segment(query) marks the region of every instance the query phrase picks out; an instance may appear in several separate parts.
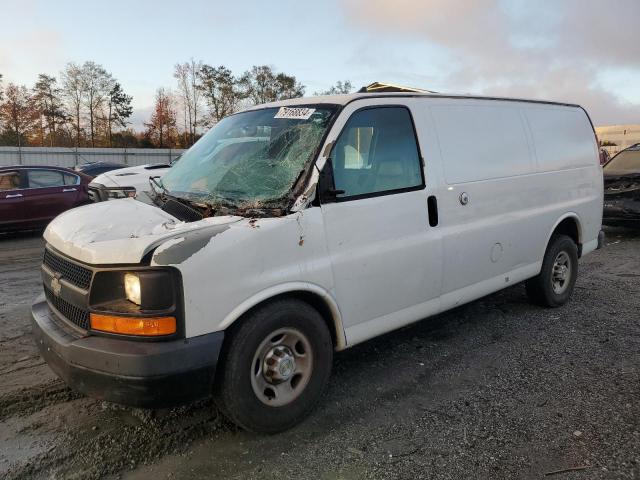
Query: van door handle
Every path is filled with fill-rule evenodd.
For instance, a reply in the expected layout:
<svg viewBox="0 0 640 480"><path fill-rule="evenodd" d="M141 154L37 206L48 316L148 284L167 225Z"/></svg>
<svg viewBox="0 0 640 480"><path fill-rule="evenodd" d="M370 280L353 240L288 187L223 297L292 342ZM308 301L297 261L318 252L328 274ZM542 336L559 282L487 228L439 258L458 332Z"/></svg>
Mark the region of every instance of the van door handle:
<svg viewBox="0 0 640 480"><path fill-rule="evenodd" d="M10 198L16 198L23 197L23 195L19 193L17 194L7 194L5 198L9 199Z"/></svg>
<svg viewBox="0 0 640 480"><path fill-rule="evenodd" d="M73 192L78 190L75 188L66 188L61 191L64 193L69 192Z"/></svg>
<svg viewBox="0 0 640 480"><path fill-rule="evenodd" d="M432 195L427 198L428 208L428 214L429 226L433 227L437 226L439 221L438 215L438 211L437 200L435 196Z"/></svg>

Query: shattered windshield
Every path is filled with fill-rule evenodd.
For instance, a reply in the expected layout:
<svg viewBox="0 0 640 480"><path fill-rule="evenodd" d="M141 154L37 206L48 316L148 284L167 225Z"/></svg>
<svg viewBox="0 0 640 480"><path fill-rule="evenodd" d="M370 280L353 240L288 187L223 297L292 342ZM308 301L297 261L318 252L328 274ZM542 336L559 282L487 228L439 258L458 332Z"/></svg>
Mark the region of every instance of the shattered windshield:
<svg viewBox="0 0 640 480"><path fill-rule="evenodd" d="M317 106L268 108L236 114L223 119L183 155L180 160L162 177L162 185L170 195L213 205L221 205L242 208L253 208L268 207L284 200L307 162L315 154L335 112L335 106Z"/></svg>

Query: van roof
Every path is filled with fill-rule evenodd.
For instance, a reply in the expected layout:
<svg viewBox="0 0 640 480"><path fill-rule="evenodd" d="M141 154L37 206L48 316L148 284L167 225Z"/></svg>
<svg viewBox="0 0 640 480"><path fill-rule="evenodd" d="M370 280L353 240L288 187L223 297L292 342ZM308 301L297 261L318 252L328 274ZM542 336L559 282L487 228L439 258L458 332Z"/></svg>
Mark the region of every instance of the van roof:
<svg viewBox="0 0 640 480"><path fill-rule="evenodd" d="M447 94L425 91L415 91L411 92L403 91L396 92L382 91L368 91L366 92L357 92L346 94L328 95L294 98L263 104L252 106L246 110L252 110L270 107L291 106L299 105L322 104L345 105L355 100L386 97L388 98L399 97L448 98L471 99L477 99L503 101L511 101L522 102L568 106L582 108L576 104L533 99L487 96L464 94Z"/></svg>

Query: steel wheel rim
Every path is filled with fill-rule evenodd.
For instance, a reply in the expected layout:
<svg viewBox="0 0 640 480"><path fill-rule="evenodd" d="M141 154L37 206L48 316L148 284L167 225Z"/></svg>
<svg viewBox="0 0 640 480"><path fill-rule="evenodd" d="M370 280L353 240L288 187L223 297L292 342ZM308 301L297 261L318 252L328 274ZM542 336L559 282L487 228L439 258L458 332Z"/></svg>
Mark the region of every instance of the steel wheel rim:
<svg viewBox="0 0 640 480"><path fill-rule="evenodd" d="M251 384L255 395L264 404L275 407L287 405L300 396L309 382L313 369L313 353L310 341L302 332L293 328L282 328L271 333L262 341L256 350L251 365Z"/></svg>
<svg viewBox="0 0 640 480"><path fill-rule="evenodd" d="M551 275L551 281L553 290L555 294L562 294L567 290L571 278L572 270L571 260L569 256L566 252L562 251L557 255L552 268Z"/></svg>

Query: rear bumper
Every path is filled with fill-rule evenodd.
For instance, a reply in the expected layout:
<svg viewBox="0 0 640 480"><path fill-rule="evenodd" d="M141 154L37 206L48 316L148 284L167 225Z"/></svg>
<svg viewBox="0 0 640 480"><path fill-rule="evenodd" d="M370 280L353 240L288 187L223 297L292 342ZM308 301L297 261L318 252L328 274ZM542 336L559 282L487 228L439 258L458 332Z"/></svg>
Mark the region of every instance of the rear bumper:
<svg viewBox="0 0 640 480"><path fill-rule="evenodd" d="M623 198L615 199L605 197L603 215L603 223L607 225L633 225L640 226L640 201L632 198Z"/></svg>
<svg viewBox="0 0 640 480"><path fill-rule="evenodd" d="M41 354L52 370L72 388L91 397L133 406L155 408L172 406L207 396L211 393L218 358L224 335L221 331L192 338L163 342L151 342L133 341L109 337L91 336L81 336L61 323L50 309L42 295L36 301L32 307L33 334Z"/></svg>

